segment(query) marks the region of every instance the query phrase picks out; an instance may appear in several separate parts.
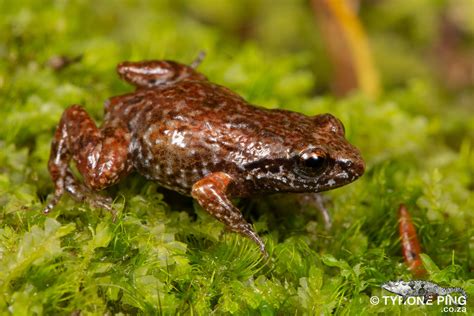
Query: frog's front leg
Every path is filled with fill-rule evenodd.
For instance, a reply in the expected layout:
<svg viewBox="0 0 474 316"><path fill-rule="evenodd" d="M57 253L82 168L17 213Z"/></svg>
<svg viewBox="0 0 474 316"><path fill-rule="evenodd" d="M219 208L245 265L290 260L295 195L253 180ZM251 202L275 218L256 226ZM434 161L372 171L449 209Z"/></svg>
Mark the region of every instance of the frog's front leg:
<svg viewBox="0 0 474 316"><path fill-rule="evenodd" d="M76 200L88 202L95 206L104 208L112 211L110 198L105 198L92 192L100 190L117 182L120 176L130 171L130 165L128 161L128 148L130 141L130 136L127 129L119 123L115 122L98 129L93 121L84 109L78 105L74 105L65 110L56 131L52 144L48 167L50 174L55 185L55 192L53 197L44 209L45 214L53 209L63 194L67 192ZM69 163L72 158L75 162L78 170L83 177L84 184L79 183L72 174L69 168Z"/></svg>
<svg viewBox="0 0 474 316"><path fill-rule="evenodd" d="M251 225L244 219L240 211L232 204L227 195L229 187L232 183L232 177L223 172L215 172L207 176L194 184L192 188L192 195L206 211L220 221L224 223L227 229L241 234L251 239L259 246L260 250L266 258L268 255L265 249L265 245L261 239L253 229Z"/></svg>

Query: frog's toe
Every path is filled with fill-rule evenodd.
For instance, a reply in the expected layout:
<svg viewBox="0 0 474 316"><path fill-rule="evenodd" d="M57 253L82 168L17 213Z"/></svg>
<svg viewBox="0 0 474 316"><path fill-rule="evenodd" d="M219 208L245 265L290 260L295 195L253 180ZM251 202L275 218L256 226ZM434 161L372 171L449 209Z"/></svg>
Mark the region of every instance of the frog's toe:
<svg viewBox="0 0 474 316"><path fill-rule="evenodd" d="M249 238L256 243L259 247L260 251L265 258L268 258L268 253L266 250L265 244L258 234L253 230L250 224L246 223L246 224L241 226L237 231L243 235Z"/></svg>
<svg viewBox="0 0 474 316"><path fill-rule="evenodd" d="M92 194L88 194L86 198L86 202L93 207L98 208L104 209L111 213L114 222L116 220L117 216L117 212L112 206L112 202L113 202L112 198L95 193L90 193Z"/></svg>
<svg viewBox="0 0 474 316"><path fill-rule="evenodd" d="M77 184L74 188L69 187L68 192L76 201L84 202L91 206L91 207L103 209L111 213L114 221L116 220L117 213L112 206L113 199L109 197L102 195L96 192L91 190L85 186L81 184Z"/></svg>
<svg viewBox="0 0 474 316"><path fill-rule="evenodd" d="M51 212L53 208L57 205L60 199L64 192L62 191L64 190L56 190L56 191L54 194L54 195L44 208L42 212L45 215Z"/></svg>

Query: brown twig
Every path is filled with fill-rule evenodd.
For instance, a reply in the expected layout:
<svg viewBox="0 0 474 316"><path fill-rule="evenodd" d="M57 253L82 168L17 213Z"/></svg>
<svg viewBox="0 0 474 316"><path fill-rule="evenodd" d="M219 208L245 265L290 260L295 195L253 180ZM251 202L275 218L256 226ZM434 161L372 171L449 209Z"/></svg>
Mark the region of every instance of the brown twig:
<svg viewBox="0 0 474 316"><path fill-rule="evenodd" d="M413 224L412 220L407 208L404 204L400 204L398 212L399 218L399 229L402 251L404 258L409 270L416 276L423 276L428 272L424 269L420 255L421 251L420 243L419 243L415 227Z"/></svg>

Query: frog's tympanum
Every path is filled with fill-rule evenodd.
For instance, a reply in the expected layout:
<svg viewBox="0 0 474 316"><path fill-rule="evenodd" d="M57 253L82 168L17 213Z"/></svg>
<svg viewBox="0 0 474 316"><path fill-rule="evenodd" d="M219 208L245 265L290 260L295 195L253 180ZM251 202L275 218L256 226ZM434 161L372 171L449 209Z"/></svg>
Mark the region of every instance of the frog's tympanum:
<svg viewBox="0 0 474 316"><path fill-rule="evenodd" d="M55 185L54 196L45 208L46 213L52 209L66 191L77 200L111 210L111 200L94 192L112 185L133 170L169 189L191 196L210 214L225 224L227 229L245 235L258 244L262 253L266 254L264 243L230 200L235 197L249 197L261 194L288 192L303 193L324 191L345 185L360 177L364 171L364 163L358 150L347 141L342 123L330 114L309 116L285 110L271 110L252 105L229 89L211 82L202 74L196 71L197 61L190 66L171 61L122 62L116 67L121 78L137 88L134 92L110 98L105 104L104 122L99 129L86 111L80 105L73 105L65 110L55 133L48 168ZM72 158L83 178L83 184L76 179L68 165Z"/></svg>

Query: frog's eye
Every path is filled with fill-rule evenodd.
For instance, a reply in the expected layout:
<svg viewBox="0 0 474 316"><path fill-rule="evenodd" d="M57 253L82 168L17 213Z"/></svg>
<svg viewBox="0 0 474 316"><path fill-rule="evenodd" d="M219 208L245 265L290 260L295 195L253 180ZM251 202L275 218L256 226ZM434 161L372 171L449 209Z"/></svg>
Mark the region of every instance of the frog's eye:
<svg viewBox="0 0 474 316"><path fill-rule="evenodd" d="M307 151L300 154L298 164L298 170L305 175L309 176L313 176L321 174L326 168L328 164L328 160L324 151L318 149L318 150Z"/></svg>
<svg viewBox="0 0 474 316"><path fill-rule="evenodd" d="M325 158L323 157L317 156L313 156L303 160L303 163L306 168L309 168L317 170L321 169L324 165L325 163Z"/></svg>

